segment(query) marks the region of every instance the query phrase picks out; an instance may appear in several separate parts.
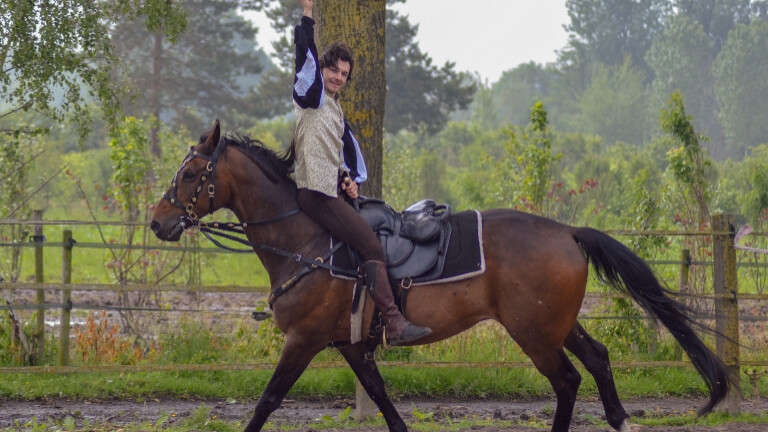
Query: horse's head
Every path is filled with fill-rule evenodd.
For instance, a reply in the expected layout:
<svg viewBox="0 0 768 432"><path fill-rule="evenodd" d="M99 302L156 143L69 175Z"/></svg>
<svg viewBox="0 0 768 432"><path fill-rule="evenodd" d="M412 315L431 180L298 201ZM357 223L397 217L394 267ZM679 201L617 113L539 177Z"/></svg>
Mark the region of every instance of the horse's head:
<svg viewBox="0 0 768 432"><path fill-rule="evenodd" d="M292 160L281 160L271 151L256 141L246 137L222 137L218 119L213 126L201 136L198 144L190 149L173 178L170 187L156 206L150 227L159 239L170 241L178 241L183 231L195 225L200 218L230 204L230 200L238 187L246 187L252 190L255 186L253 176L257 175L268 184L279 184L282 176L287 179ZM228 147L234 147L242 150L231 156ZM272 162L264 161L271 157ZM258 169L253 170L255 164Z"/></svg>
<svg viewBox="0 0 768 432"><path fill-rule="evenodd" d="M159 239L171 241L178 241L184 229L190 227L202 216L211 213L222 204L216 204L216 198L214 182L215 168L221 148L219 144L221 135L219 122L217 119L211 129L202 135L198 144L190 149L173 178L169 189L164 193L162 198L156 207L150 227Z"/></svg>

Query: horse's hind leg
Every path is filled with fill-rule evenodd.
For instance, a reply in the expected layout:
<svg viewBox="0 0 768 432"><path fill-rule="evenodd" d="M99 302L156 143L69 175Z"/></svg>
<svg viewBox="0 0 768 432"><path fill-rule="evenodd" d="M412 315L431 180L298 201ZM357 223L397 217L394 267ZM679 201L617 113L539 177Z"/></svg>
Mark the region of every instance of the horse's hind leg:
<svg viewBox="0 0 768 432"><path fill-rule="evenodd" d="M354 372L363 387L382 413L390 431L395 432L406 432L407 428L405 423L395 408L385 391L385 384L374 360L365 360L365 355L367 348L364 343L359 343L339 348L339 350L346 360Z"/></svg>
<svg viewBox="0 0 768 432"><path fill-rule="evenodd" d="M260 431L271 413L278 409L287 393L305 370L314 356L325 348L325 344L315 342L301 341L296 338L287 337L280 359L270 380L257 403L253 417L245 429L245 432L253 432Z"/></svg>
<svg viewBox="0 0 768 432"><path fill-rule="evenodd" d="M578 322L565 339L564 346L579 359L594 378L602 400L606 416L607 422L615 429L622 432L626 432L630 430L627 420L629 416L624 409L619 399L615 385L609 360L608 351L605 346L591 337Z"/></svg>
<svg viewBox="0 0 768 432"><path fill-rule="evenodd" d="M562 348L554 350L531 352L526 351L536 367L550 382L556 394L557 402L553 424L551 430L553 432L567 432L569 428L578 390L581 380L581 376L567 356Z"/></svg>

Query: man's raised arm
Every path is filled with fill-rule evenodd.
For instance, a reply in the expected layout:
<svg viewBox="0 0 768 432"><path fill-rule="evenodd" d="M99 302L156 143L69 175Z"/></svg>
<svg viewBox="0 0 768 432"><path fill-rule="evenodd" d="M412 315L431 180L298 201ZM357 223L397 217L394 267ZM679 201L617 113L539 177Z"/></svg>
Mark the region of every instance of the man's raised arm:
<svg viewBox="0 0 768 432"><path fill-rule="evenodd" d="M324 102L323 82L319 65L317 50L314 39L314 21L312 17L313 5L313 0L300 0L304 13L300 24L294 29L294 43L296 47L295 66L295 73L293 93L294 100L302 109L311 108L319 108Z"/></svg>

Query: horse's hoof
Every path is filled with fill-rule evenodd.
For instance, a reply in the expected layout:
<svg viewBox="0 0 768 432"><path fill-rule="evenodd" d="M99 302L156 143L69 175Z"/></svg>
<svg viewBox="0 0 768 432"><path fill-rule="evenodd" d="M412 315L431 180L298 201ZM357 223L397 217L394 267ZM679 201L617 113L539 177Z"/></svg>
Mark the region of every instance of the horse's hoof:
<svg viewBox="0 0 768 432"><path fill-rule="evenodd" d="M639 428L634 427L629 425L628 421L629 420L625 419L618 430L620 432L634 432L639 431Z"/></svg>

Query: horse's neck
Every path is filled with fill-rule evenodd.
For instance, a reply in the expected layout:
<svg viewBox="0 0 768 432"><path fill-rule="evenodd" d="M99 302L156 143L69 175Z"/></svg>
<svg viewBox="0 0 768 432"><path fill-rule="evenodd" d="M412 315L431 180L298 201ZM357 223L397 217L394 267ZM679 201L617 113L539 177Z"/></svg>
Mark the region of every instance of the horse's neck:
<svg viewBox="0 0 768 432"><path fill-rule="evenodd" d="M287 217L276 221L264 224L254 223L281 216L299 208L295 192L289 191L282 196L291 198L284 200L276 200L272 203L265 203L258 206L252 204L243 212L234 211L241 223L249 223L245 230L246 235L251 242L279 249L292 254L298 254L312 258L325 254L329 249L329 234L319 225L302 212ZM297 270L297 266L305 265L285 256L266 251L256 251L272 282L281 281Z"/></svg>

